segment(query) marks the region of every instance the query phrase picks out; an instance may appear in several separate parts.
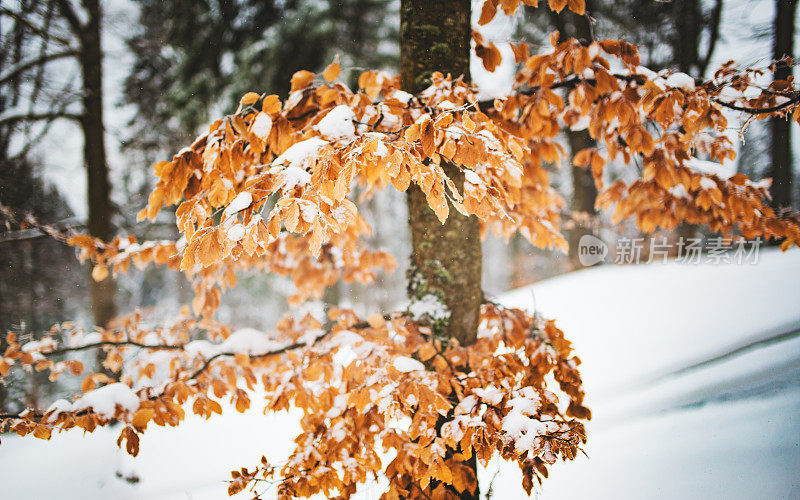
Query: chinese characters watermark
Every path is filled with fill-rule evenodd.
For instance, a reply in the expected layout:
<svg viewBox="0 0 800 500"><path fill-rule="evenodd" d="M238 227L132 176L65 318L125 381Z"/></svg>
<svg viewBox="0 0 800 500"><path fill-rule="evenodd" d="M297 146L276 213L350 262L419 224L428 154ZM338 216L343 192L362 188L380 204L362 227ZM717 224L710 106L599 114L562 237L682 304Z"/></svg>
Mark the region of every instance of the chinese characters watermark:
<svg viewBox="0 0 800 500"><path fill-rule="evenodd" d="M759 250L763 242L761 238L750 240L725 238L718 235L707 239L699 238L680 238L676 241L666 237L636 238L620 238L611 252L608 244L593 235L584 235L579 242L578 255L580 263L586 267L605 261L609 253L614 264L633 264L663 262L673 262L685 264L710 264L714 265L725 264L757 264Z"/></svg>

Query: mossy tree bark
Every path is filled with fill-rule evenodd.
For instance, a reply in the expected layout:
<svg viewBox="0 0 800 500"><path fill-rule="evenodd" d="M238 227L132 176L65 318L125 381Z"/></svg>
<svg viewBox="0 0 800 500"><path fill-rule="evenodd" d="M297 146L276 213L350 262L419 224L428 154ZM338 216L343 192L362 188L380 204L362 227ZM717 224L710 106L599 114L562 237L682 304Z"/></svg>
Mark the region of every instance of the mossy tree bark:
<svg viewBox="0 0 800 500"><path fill-rule="evenodd" d="M448 308L450 317L437 333L455 338L464 346L476 341L479 311L482 300L481 279L481 248L479 222L476 217L460 215L452 206L446 223L442 225L427 203L425 196L419 188L412 186L408 191L407 200L412 241L411 267L409 273L409 295L412 300L431 294L437 296ZM403 0L401 7L401 75L403 88L408 92L417 93L429 85L429 77L435 71L469 79L470 33L470 0ZM455 165L444 165L445 172L459 187L464 185L464 173Z"/></svg>
<svg viewBox="0 0 800 500"><path fill-rule="evenodd" d="M481 273L482 258L479 221L476 217L461 215L451 206L448 219L442 225L428 205L425 196L420 189L412 185L406 193L412 242L412 252L408 280L408 294L412 301L431 294L439 298L449 311L449 319L434 326L436 334L457 339L462 346L476 342L480 308L482 302ZM471 33L471 0L403 0L401 4L401 76L403 89L411 93L418 93L430 84L429 77L435 71L469 80L470 41ZM464 174L456 165L448 164L443 166L446 174L459 186L464 185ZM456 493L463 499L479 499L479 487L473 492ZM477 473L474 454L468 465Z"/></svg>

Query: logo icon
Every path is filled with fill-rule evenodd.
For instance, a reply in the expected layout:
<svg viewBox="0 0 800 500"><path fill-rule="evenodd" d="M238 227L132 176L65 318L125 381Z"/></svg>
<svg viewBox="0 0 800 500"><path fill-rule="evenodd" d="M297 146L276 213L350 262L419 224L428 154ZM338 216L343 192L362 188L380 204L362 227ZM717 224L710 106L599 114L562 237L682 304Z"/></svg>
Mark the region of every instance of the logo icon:
<svg viewBox="0 0 800 500"><path fill-rule="evenodd" d="M578 253L578 257L581 265L588 267L599 263L603 261L609 252L608 246L600 239L592 235L587 234L582 236L579 242Z"/></svg>

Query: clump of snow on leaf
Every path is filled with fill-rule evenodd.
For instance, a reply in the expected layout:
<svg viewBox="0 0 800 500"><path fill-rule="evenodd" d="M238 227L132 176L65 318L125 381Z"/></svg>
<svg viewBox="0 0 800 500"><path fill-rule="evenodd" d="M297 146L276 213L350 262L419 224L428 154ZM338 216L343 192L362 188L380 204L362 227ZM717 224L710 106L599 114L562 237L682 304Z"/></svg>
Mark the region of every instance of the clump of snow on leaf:
<svg viewBox="0 0 800 500"><path fill-rule="evenodd" d="M248 192L241 192L236 196L226 208L223 215L225 219L226 218L247 208L252 204L252 195Z"/></svg>
<svg viewBox="0 0 800 500"><path fill-rule="evenodd" d="M465 180L470 183L472 184L479 185L481 184L481 180L480 178L473 170L469 169L464 169L465 176Z"/></svg>
<svg viewBox="0 0 800 500"><path fill-rule="evenodd" d="M695 90L695 83L693 78L685 73L680 72L676 72L671 75L667 78L665 83L667 87L674 88L679 88L688 91Z"/></svg>
<svg viewBox="0 0 800 500"><path fill-rule="evenodd" d="M354 113L347 105L338 105L329 112L314 128L322 135L333 140L347 138L355 137L355 127L353 121L356 118Z"/></svg>
<svg viewBox="0 0 800 500"><path fill-rule="evenodd" d="M503 396L503 392L492 384L485 388L478 388L473 391L475 395L479 397L483 401L491 405L495 405L499 404Z"/></svg>
<svg viewBox="0 0 800 500"><path fill-rule="evenodd" d="M411 358L407 357L398 357L393 360L393 364L394 368L401 372L421 371L425 371L425 366L420 362Z"/></svg>
<svg viewBox="0 0 800 500"><path fill-rule="evenodd" d="M414 320L418 321L426 319L436 321L443 320L449 318L450 313L446 305L436 296L432 294L428 294L420 298L413 299L409 305L408 310Z"/></svg>
<svg viewBox="0 0 800 500"><path fill-rule="evenodd" d="M251 129L252 133L261 139L266 139L269 135L271 131L272 127L272 120L268 114L264 113L259 113L255 119Z"/></svg>
<svg viewBox="0 0 800 500"><path fill-rule="evenodd" d="M400 90L393 90L388 97L391 98L396 99L402 103L407 104L413 96L413 95L407 92Z"/></svg>
<svg viewBox="0 0 800 500"><path fill-rule="evenodd" d="M686 189L682 184L678 184L669 189L671 195L677 198L680 198L688 200L691 198Z"/></svg>
<svg viewBox="0 0 800 500"><path fill-rule="evenodd" d="M710 190L717 189L717 184L713 179L706 177L701 177L699 183L701 188L705 190Z"/></svg>
<svg viewBox="0 0 800 500"><path fill-rule="evenodd" d="M299 167L295 166L289 166L284 172L284 176L283 189L290 190L297 186L302 186L308 184L311 179L311 174Z"/></svg>
<svg viewBox="0 0 800 500"><path fill-rule="evenodd" d="M322 147L329 142L317 137L301 141L293 145L273 161L274 168L282 165L287 166L283 172L283 187L286 191L294 188L294 187L308 184L311 179L311 175L305 168L312 166L312 161Z"/></svg>
<svg viewBox="0 0 800 500"><path fill-rule="evenodd" d="M251 328L244 328L236 331L223 342L219 347L219 353L242 353L254 355L266 353L284 347L284 344L277 342L265 333Z"/></svg>
<svg viewBox="0 0 800 500"><path fill-rule="evenodd" d="M697 172L706 174L715 175L723 179L727 179L736 173L734 162L729 162L727 165L715 162L704 160L694 157L684 161L684 165Z"/></svg>
<svg viewBox="0 0 800 500"><path fill-rule="evenodd" d="M49 420L55 420L58 415L64 412L70 411L72 408L72 403L64 399L57 399L45 412L45 414L50 414Z"/></svg>
<svg viewBox="0 0 800 500"><path fill-rule="evenodd" d="M634 71L635 74L642 75L651 80L657 78L658 74L654 71L642 65L636 67Z"/></svg>
<svg viewBox="0 0 800 500"><path fill-rule="evenodd" d="M207 340L199 339L187 343L184 349L188 356L193 357L202 356L206 358L209 358L217 353L217 345Z"/></svg>
<svg viewBox="0 0 800 500"><path fill-rule="evenodd" d="M531 387L525 387L520 390L518 395L508 401L506 406L513 408L503 419L502 428L515 443L515 449L519 452L532 448L536 437L558 430L558 424L554 422L544 422L528 416L536 414L540 405L540 399L538 393Z"/></svg>
<svg viewBox="0 0 800 500"><path fill-rule="evenodd" d="M325 145L329 142L318 137L314 137L309 139L295 143L273 161L273 166L284 165L290 167L294 166L303 169L310 164L310 159Z"/></svg>
<svg viewBox="0 0 800 500"><path fill-rule="evenodd" d="M226 235L230 240L235 242L240 241L244 237L245 233L245 229L244 225L240 223L237 223L232 226L226 231Z"/></svg>
<svg viewBox="0 0 800 500"><path fill-rule="evenodd" d="M112 418L115 416L117 405L129 412L133 412L137 410L140 404L140 400L133 390L123 383L113 383L88 392L73 403L71 410L78 411L90 408L96 413L106 418ZM64 407L61 411L65 411Z"/></svg>

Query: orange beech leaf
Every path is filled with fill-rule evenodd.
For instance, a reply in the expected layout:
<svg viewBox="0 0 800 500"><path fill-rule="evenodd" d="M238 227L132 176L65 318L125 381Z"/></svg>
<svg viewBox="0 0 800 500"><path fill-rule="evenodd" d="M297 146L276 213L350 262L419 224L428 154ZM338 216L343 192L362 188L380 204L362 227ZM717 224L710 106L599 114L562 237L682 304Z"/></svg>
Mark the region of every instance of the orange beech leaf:
<svg viewBox="0 0 800 500"><path fill-rule="evenodd" d="M281 103L277 95L270 95L265 97L262 104L262 112L272 114L280 112L281 107Z"/></svg>
<svg viewBox="0 0 800 500"><path fill-rule="evenodd" d="M495 17L497 10L497 0L485 0L482 7L480 17L478 23L479 25L483 25L487 24Z"/></svg>
<svg viewBox="0 0 800 500"><path fill-rule="evenodd" d="M260 97L259 93L252 92L248 92L241 98L240 103L240 109L245 107L256 102Z"/></svg>
<svg viewBox="0 0 800 500"><path fill-rule="evenodd" d="M341 69L338 59L339 59L338 54L335 59L332 63L327 66L323 73L323 76L326 81L331 82L337 79L340 73Z"/></svg>
<svg viewBox="0 0 800 500"><path fill-rule="evenodd" d="M527 43L521 42L517 44L510 44L515 57L515 61L518 65L523 62L529 58L529 47Z"/></svg>
<svg viewBox="0 0 800 500"><path fill-rule="evenodd" d="M109 382L110 378L106 375L101 373L96 373L90 375L86 377L82 383L81 388L82 392L87 392L95 388L98 383L104 383Z"/></svg>
<svg viewBox="0 0 800 500"><path fill-rule="evenodd" d="M93 267L91 275L95 282L99 282L105 280L109 274L108 269L105 265L99 264Z"/></svg>
<svg viewBox="0 0 800 500"><path fill-rule="evenodd" d="M221 252L221 247L218 240L217 230L210 230L203 234L195 251L195 257L200 264L204 267L208 267L217 262Z"/></svg>
<svg viewBox="0 0 800 500"><path fill-rule="evenodd" d="M484 67L488 72L493 72L503 59L500 52L492 42L488 42L488 44L476 45L475 51L477 55L482 61Z"/></svg>
<svg viewBox="0 0 800 500"><path fill-rule="evenodd" d="M39 439L48 440L51 438L51 430L49 426L43 425L36 425L34 429L33 435Z"/></svg>
<svg viewBox="0 0 800 500"><path fill-rule="evenodd" d="M295 72L291 79L291 91L301 90L309 86L315 77L314 73L306 70L302 70Z"/></svg>
<svg viewBox="0 0 800 500"><path fill-rule="evenodd" d="M155 410L148 408L140 408L134 415L131 420L131 424L140 432L144 430L149 422L155 414Z"/></svg>
<svg viewBox="0 0 800 500"><path fill-rule="evenodd" d="M584 15L585 11L585 0L568 0L568 8L574 12L579 15Z"/></svg>

